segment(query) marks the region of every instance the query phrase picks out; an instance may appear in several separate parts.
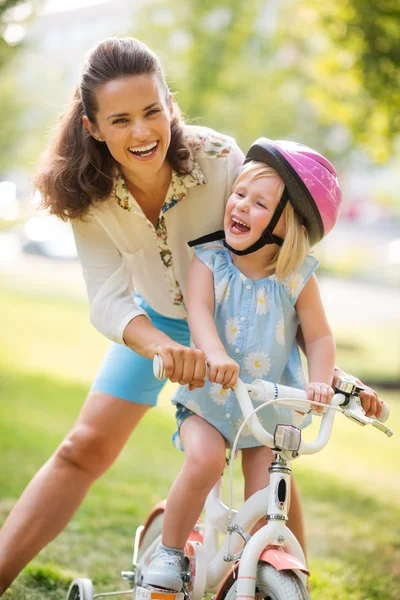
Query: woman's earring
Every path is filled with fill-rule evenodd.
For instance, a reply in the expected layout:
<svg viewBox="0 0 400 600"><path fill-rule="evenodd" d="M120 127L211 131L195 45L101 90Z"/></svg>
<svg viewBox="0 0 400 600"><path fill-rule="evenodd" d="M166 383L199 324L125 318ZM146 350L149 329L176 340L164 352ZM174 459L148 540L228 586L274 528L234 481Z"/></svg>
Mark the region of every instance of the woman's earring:
<svg viewBox="0 0 400 600"><path fill-rule="evenodd" d="M97 137L99 138L95 138L100 142L103 142L103 138L101 137Z"/></svg>

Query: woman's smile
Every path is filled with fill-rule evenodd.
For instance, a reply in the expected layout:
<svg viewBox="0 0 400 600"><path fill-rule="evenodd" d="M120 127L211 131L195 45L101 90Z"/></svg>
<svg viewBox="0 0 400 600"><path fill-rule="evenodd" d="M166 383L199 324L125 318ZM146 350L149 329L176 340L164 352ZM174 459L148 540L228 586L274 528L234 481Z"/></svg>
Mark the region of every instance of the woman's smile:
<svg viewBox="0 0 400 600"><path fill-rule="evenodd" d="M98 106L97 121L97 129L127 180L139 182L143 177L147 182L149 177L157 179L165 168L169 168L166 159L171 137L171 122L172 106L165 96L164 92L156 75L144 74L129 76L113 80L100 87L96 92Z"/></svg>
<svg viewBox="0 0 400 600"><path fill-rule="evenodd" d="M138 146L132 146L127 149L137 160L142 161L150 160L156 155L159 144L158 140L149 143Z"/></svg>

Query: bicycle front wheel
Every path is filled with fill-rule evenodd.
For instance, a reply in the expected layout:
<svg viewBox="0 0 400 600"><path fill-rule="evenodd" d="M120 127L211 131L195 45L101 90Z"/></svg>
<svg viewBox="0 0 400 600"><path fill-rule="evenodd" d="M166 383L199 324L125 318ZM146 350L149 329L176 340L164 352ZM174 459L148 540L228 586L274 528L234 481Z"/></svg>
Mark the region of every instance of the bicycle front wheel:
<svg viewBox="0 0 400 600"><path fill-rule="evenodd" d="M93 585L91 580L85 578L81 578L73 581L68 591L67 596L67 600L93 600L94 593L93 590Z"/></svg>
<svg viewBox="0 0 400 600"><path fill-rule="evenodd" d="M296 575L290 571L278 571L272 566L266 563L263 563L258 566L256 584L256 599L263 598L266 600L309 600L309 595ZM236 600L236 594L237 582L228 591L225 600Z"/></svg>

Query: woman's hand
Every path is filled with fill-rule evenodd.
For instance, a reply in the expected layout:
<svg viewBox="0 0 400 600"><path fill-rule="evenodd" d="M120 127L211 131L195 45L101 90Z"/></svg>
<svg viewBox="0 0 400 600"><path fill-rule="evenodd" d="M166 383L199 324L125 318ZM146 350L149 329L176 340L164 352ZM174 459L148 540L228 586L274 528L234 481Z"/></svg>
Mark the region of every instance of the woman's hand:
<svg viewBox="0 0 400 600"><path fill-rule="evenodd" d="M206 374L206 365L204 353L200 350L183 346L170 340L167 344L162 344L155 348L154 356L157 354L162 357L164 368L164 375L172 382L177 382L182 385L189 384L189 391L203 387Z"/></svg>
<svg viewBox="0 0 400 600"><path fill-rule="evenodd" d="M337 380L341 377L346 377L352 379L355 383L357 385L365 389L360 393L360 398L362 405L367 417L371 417L376 416L379 420L382 410L383 402L374 390L363 383L356 377L343 371L340 367L335 367L332 385L335 387Z"/></svg>
<svg viewBox="0 0 400 600"><path fill-rule="evenodd" d="M305 391L307 392L307 396L309 400L322 403L323 404L329 404L334 394L334 391L332 387L325 383L309 382L305 387ZM323 410L323 406L313 405L313 410L318 413L321 413Z"/></svg>
<svg viewBox="0 0 400 600"><path fill-rule="evenodd" d="M216 350L208 355L206 359L208 370L208 377L210 382L214 382L222 385L224 389L232 388L236 384L239 373L239 365L232 359L228 355L224 350Z"/></svg>
<svg viewBox="0 0 400 600"><path fill-rule="evenodd" d="M153 325L147 316L141 315L131 320L125 328L123 337L126 345L138 354L152 360L156 354L160 355L163 361L165 376L173 382L177 382L183 385L188 384L190 390L204 386L204 381L206 373L206 366L204 353L200 350L184 346L176 342Z"/></svg>

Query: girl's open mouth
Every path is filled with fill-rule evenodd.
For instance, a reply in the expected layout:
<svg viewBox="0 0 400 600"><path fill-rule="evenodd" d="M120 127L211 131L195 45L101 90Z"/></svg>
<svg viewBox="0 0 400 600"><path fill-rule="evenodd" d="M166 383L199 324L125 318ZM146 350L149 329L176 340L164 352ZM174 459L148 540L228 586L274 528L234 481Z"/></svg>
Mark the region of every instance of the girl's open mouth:
<svg viewBox="0 0 400 600"><path fill-rule="evenodd" d="M142 146L132 147L128 148L129 152L136 158L140 160L144 160L151 159L155 154L157 150L159 142L157 141Z"/></svg>
<svg viewBox="0 0 400 600"><path fill-rule="evenodd" d="M232 216L229 227L230 232L237 235L237 234L241 234L246 233L250 231L250 227L249 227L242 221Z"/></svg>

